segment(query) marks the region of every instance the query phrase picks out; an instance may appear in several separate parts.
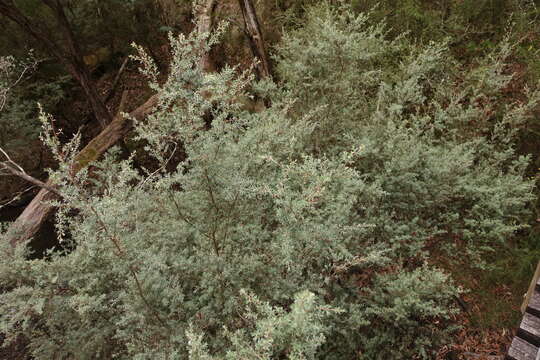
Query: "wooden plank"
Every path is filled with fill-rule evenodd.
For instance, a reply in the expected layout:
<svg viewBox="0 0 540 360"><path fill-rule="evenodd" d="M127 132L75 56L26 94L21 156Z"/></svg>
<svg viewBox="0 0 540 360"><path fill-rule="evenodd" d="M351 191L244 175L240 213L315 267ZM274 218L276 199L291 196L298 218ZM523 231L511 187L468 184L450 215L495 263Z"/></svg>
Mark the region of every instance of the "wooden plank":
<svg viewBox="0 0 540 360"><path fill-rule="evenodd" d="M521 324L520 327L521 328L527 331L535 336L540 338L540 318L528 313L525 313Z"/></svg>
<svg viewBox="0 0 540 360"><path fill-rule="evenodd" d="M535 292L530 299L530 300L526 309L526 312L535 315L536 317L540 317L540 292Z"/></svg>
<svg viewBox="0 0 540 360"><path fill-rule="evenodd" d="M540 318L526 312L523 317L522 321L518 330L517 336L527 341L535 346L540 347Z"/></svg>
<svg viewBox="0 0 540 360"><path fill-rule="evenodd" d="M522 314L523 313L525 313L526 309L535 290L536 286L540 281L540 260L537 265L536 270L532 279L529 287L527 292L525 296L525 299L521 307Z"/></svg>
<svg viewBox="0 0 540 360"><path fill-rule="evenodd" d="M515 360L537 360L537 357L539 348L535 346L530 344L524 340L518 337L514 337L510 348L508 352L508 358Z"/></svg>

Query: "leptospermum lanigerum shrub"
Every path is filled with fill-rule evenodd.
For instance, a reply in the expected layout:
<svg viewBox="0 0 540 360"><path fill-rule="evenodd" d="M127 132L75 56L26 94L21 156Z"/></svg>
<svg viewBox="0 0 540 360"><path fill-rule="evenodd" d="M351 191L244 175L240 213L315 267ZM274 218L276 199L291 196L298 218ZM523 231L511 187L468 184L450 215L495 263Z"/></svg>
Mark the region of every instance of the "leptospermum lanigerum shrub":
<svg viewBox="0 0 540 360"><path fill-rule="evenodd" d="M445 44L416 44L403 37L387 39L384 24L372 24L367 15L325 5L309 9L305 25L285 35L275 54L278 83L253 81L251 76L231 67L209 75L197 67L201 43L214 44L220 34L170 36L173 57L167 81L158 85L156 68L141 49L139 59L161 101L157 109L146 121L136 124L136 132L160 167L146 172L136 169L131 160L119 160L115 150L95 164L91 178L86 170L73 177L68 170L78 139L62 147L47 130L48 117L44 115L44 138L62 162L59 170L51 173L62 193L57 220L60 235L66 233L64 250L51 252L45 259L27 260L24 244L14 251L3 241L0 265L0 330L7 335L7 343L22 333L30 342L30 349L37 359L350 359L431 359L439 346L449 341L455 296L459 291L448 275L428 263L430 251L475 259L518 229L534 185L523 176L528 159L515 155L512 138L539 98L533 91L523 103L500 106L498 100L512 76L504 74L504 60L510 49L506 44L473 69L463 69L453 62ZM266 100L267 107L255 113L244 110L239 99L249 96L247 90ZM171 170L170 157L181 148L187 159Z"/></svg>

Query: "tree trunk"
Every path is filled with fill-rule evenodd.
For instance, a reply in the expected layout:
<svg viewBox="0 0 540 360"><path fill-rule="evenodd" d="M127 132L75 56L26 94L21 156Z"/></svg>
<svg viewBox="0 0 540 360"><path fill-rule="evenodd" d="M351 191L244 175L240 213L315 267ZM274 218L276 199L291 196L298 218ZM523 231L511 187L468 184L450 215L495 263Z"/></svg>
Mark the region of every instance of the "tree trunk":
<svg viewBox="0 0 540 360"><path fill-rule="evenodd" d="M271 66L265 45L264 39L254 6L251 0L239 0L239 4L243 14L244 22L248 36L251 50L254 56L258 59L257 70L260 78L272 78L272 71Z"/></svg>
<svg viewBox="0 0 540 360"><path fill-rule="evenodd" d="M197 3L194 10L195 15L197 19L197 30L199 34L208 33L212 30L214 13L217 4L217 0L207 0L201 3ZM206 72L215 72L217 69L214 61L209 50L204 54L203 54L200 60L199 65L202 70ZM207 45L201 43L201 48L203 48Z"/></svg>
<svg viewBox="0 0 540 360"><path fill-rule="evenodd" d="M90 73L82 58L82 52L76 40L66 15L63 7L58 0L42 0L53 12L60 27L67 46L67 51L68 55L65 62L71 73L81 85L90 103L92 109L96 118L104 129L113 119L102 98L99 94L97 88L90 75Z"/></svg>

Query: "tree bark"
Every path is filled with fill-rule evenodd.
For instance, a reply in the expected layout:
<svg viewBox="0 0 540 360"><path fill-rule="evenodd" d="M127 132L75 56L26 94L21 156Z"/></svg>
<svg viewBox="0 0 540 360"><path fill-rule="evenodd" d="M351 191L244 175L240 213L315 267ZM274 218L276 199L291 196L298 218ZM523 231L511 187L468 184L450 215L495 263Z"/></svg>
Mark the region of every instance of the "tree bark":
<svg viewBox="0 0 540 360"><path fill-rule="evenodd" d="M37 232L53 211L54 209L49 202L58 198L56 194L43 187L35 197L11 226L5 236L4 241L8 241L13 246L30 239ZM132 121L118 114L108 126L77 154L71 172L75 174L90 163L96 160L108 150L114 144L128 134L132 127ZM139 121L142 120L154 109L158 102L158 96L154 95L148 99L145 103L130 113L130 117ZM54 184L50 180L45 183L46 187L54 188Z"/></svg>
<svg viewBox="0 0 540 360"><path fill-rule="evenodd" d="M212 29L214 20L214 12L217 5L217 0L206 0L206 1L197 3L194 10L194 13L197 19L197 30L199 34L210 33ZM217 69L216 65L209 51L206 51L202 56L199 62L199 65L202 70L206 72L215 72ZM201 48L203 48L207 45L201 43Z"/></svg>
<svg viewBox="0 0 540 360"><path fill-rule="evenodd" d="M103 128L112 121L112 116L107 108L92 79L89 71L82 59L82 53L75 38L67 17L61 4L56 0L41 0L45 5L51 9L61 30L66 46L65 50L49 38L46 31L37 23L32 21L21 12L11 0L0 0L0 13L11 20L16 23L28 34L43 45L51 55L58 59L70 74L81 86L87 97L95 117Z"/></svg>
<svg viewBox="0 0 540 360"><path fill-rule="evenodd" d="M249 40L250 47L254 56L259 61L256 68L260 78L272 78L272 70L265 44L259 21L258 20L255 9L251 0L239 0L239 4L242 12L245 25Z"/></svg>

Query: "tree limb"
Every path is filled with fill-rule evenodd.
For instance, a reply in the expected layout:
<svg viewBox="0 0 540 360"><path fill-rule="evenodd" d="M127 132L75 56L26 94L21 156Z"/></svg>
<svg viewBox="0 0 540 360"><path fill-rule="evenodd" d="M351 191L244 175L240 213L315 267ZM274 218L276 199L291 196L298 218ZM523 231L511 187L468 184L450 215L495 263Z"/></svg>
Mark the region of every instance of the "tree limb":
<svg viewBox="0 0 540 360"><path fill-rule="evenodd" d="M255 58L257 58L258 62L256 67L260 78L272 78L272 71L263 36L254 6L251 0L238 0L243 16L245 25L249 40L250 47Z"/></svg>
<svg viewBox="0 0 540 360"><path fill-rule="evenodd" d="M11 174L19 177L39 187L53 193L59 197L62 197L62 194L58 190L27 174L26 172L18 170L11 165L7 162L2 162L4 163L0 163L3 169L7 170Z"/></svg>
<svg viewBox="0 0 540 360"><path fill-rule="evenodd" d="M27 174L22 167L12 160L5 150L0 146L0 152L5 156L7 160L0 163L1 168L7 171L13 175L17 176L39 187L46 189L51 192L52 192L61 197L62 196L60 192L54 188Z"/></svg>

